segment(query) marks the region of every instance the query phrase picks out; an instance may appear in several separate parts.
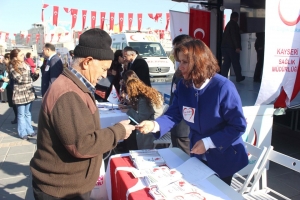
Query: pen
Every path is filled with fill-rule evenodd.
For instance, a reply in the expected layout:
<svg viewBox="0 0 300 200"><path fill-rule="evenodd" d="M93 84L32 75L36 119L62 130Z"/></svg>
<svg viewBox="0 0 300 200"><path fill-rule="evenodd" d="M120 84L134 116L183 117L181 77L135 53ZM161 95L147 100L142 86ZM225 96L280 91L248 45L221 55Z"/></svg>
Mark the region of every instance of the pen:
<svg viewBox="0 0 300 200"><path fill-rule="evenodd" d="M130 120L134 122L134 123L138 125L139 123L132 118L133 117L128 116Z"/></svg>

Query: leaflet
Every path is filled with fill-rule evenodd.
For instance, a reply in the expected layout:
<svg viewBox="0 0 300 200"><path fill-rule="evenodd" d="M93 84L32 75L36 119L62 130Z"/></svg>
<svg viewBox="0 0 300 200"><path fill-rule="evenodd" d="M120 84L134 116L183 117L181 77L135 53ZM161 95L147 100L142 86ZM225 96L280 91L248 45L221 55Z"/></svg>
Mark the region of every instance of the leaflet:
<svg viewBox="0 0 300 200"><path fill-rule="evenodd" d="M175 169L180 172L185 180L193 184L193 182L206 179L212 175L216 174L215 172L203 163L198 159L194 157L191 157L186 161Z"/></svg>

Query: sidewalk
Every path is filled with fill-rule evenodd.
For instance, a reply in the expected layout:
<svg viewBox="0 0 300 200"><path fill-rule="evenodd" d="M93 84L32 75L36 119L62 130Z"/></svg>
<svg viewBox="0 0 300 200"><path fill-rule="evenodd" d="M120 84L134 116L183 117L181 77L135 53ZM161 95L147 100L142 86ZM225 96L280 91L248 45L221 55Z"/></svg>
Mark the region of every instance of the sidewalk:
<svg viewBox="0 0 300 200"><path fill-rule="evenodd" d="M36 139L31 139L28 141L24 141L19 138L17 134L17 125L9 123L14 119L13 109L9 108L7 103L0 103L0 199L15 200L34 200L31 184L31 175L29 167L29 163L36 149ZM270 167L268 171L268 185L273 189L289 197L294 200L300 200L300 174L274 163L270 163ZM299 141L273 130L272 140L272 144L275 150L290 156L300 159L300 150ZM34 129L37 129L37 122L41 104L40 87L40 79L34 83L39 98L33 102L32 109L32 118ZM251 84L245 81L243 84Z"/></svg>
<svg viewBox="0 0 300 200"><path fill-rule="evenodd" d="M36 139L31 139L27 141L22 140L18 137L17 130L17 124L11 124L11 122L14 118L14 114L12 108L9 108L8 103L0 103L0 199L17 200L25 199L28 200L32 200L34 199L32 191L31 182L31 175L29 165L29 163L36 149ZM36 91L38 95L38 99L33 102L32 107L32 124L34 129L37 130L37 122L40 108L41 104L40 87L40 78L34 83Z"/></svg>

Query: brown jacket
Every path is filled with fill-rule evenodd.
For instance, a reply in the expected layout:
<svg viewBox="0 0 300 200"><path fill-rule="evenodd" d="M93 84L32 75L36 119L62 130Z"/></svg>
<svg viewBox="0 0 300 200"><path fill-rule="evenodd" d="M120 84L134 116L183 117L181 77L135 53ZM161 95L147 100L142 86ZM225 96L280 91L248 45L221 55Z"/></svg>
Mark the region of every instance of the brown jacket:
<svg viewBox="0 0 300 200"><path fill-rule="evenodd" d="M33 180L43 192L58 198L68 198L91 191L95 185L98 177L103 154L116 146L118 141L124 138L126 132L124 127L119 123L113 126L101 130L99 114L94 98L85 85L68 69L64 68L62 73L51 86L43 98L42 106L40 112L38 125L37 149L30 163Z"/></svg>
<svg viewBox="0 0 300 200"><path fill-rule="evenodd" d="M15 71L13 67L11 67L11 78L12 76L14 82L13 95L12 100L14 104L26 104L31 102L35 100L35 90L32 84L33 82L34 81L38 79L39 75L40 74L35 74L30 72L30 67L24 63L17 68L19 68L19 72Z"/></svg>

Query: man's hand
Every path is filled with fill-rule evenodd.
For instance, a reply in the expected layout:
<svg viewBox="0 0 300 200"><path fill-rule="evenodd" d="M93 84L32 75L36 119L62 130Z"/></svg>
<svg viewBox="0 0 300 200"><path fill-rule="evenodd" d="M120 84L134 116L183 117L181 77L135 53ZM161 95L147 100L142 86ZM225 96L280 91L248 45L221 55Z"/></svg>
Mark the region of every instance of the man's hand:
<svg viewBox="0 0 300 200"><path fill-rule="evenodd" d="M204 144L202 140L198 140L200 141L197 141L191 150L190 154L191 153L196 154L204 154L206 151Z"/></svg>
<svg viewBox="0 0 300 200"><path fill-rule="evenodd" d="M153 130L155 126L154 121L150 121L144 120L146 121L141 121L143 122L139 123L139 125L135 126L137 130L139 130L141 133L146 134L147 134Z"/></svg>
<svg viewBox="0 0 300 200"><path fill-rule="evenodd" d="M122 124L124 127L126 131L126 134L124 139L127 139L129 137L133 130L135 130L135 126L129 124L130 122L130 120L124 120L119 123Z"/></svg>
<svg viewBox="0 0 300 200"><path fill-rule="evenodd" d="M236 51L236 53L240 53L241 49L239 48L237 48Z"/></svg>
<svg viewBox="0 0 300 200"><path fill-rule="evenodd" d="M4 89L2 88L0 88L0 92L4 92Z"/></svg>
<svg viewBox="0 0 300 200"><path fill-rule="evenodd" d="M106 93L102 91L98 90L95 90L95 93L102 98L105 99L105 97Z"/></svg>

